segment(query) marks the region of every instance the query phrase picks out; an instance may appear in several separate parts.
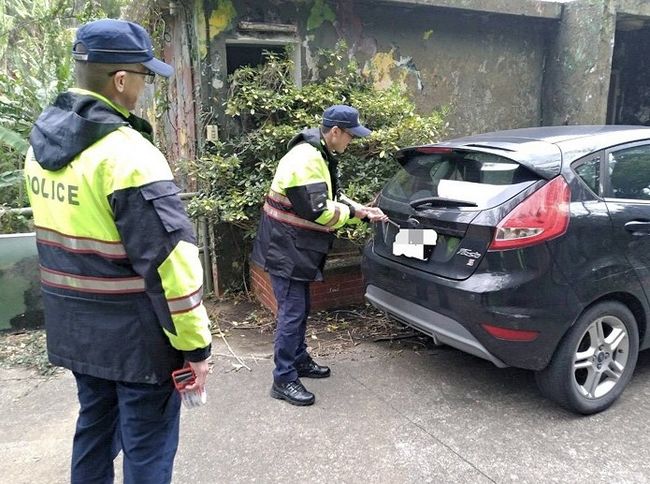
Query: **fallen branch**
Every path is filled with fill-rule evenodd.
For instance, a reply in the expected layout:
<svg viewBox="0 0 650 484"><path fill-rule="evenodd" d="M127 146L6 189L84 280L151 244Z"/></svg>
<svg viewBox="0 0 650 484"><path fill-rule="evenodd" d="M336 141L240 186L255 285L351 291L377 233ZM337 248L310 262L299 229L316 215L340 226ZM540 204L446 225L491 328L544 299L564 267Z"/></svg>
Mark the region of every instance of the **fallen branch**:
<svg viewBox="0 0 650 484"><path fill-rule="evenodd" d="M223 332L219 331L219 334L231 353L237 360L241 365L250 371L252 371L250 367L248 367L244 361L237 355L235 354L227 340L224 335Z"/></svg>
<svg viewBox="0 0 650 484"><path fill-rule="evenodd" d="M268 326L270 326L275 323L274 322L270 322L262 325L243 325L235 324L231 323L235 329L247 330L254 329L260 330L261 329Z"/></svg>
<svg viewBox="0 0 650 484"><path fill-rule="evenodd" d="M250 357L240 357L234 356L230 354L220 353L213 353L213 356L216 356L229 358L233 358L256 361L262 359L271 359L273 355L272 354L266 355L253 355L252 353Z"/></svg>
<svg viewBox="0 0 650 484"><path fill-rule="evenodd" d="M400 335L384 336L373 339L373 342L388 341L392 341L411 338L413 337L420 336L420 334L418 333L412 332L414 333L411 333Z"/></svg>
<svg viewBox="0 0 650 484"><path fill-rule="evenodd" d="M250 367L248 367L244 361L237 355L235 353L228 342L223 332L220 327L220 325L217 318L217 320L215 320L217 327L218 331L218 335L220 336L226 345L232 356L236 358L239 363L249 371L252 371Z"/></svg>

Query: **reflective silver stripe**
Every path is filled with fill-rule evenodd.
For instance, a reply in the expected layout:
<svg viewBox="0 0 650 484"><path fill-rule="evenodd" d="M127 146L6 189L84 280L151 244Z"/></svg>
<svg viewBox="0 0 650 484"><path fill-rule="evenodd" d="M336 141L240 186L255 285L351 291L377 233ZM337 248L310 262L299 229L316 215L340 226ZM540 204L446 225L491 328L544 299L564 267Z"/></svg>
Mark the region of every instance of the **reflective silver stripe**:
<svg viewBox="0 0 650 484"><path fill-rule="evenodd" d="M103 241L85 237L74 237L53 230L40 227L36 227L37 241L46 245L50 245L62 248L72 252L83 253L94 253L109 258L126 258L127 256L123 244L118 242Z"/></svg>
<svg viewBox="0 0 650 484"><path fill-rule="evenodd" d="M335 212L331 219L325 225L329 227L333 226L334 225L339 221L341 213L340 209L337 205L335 208Z"/></svg>
<svg viewBox="0 0 650 484"><path fill-rule="evenodd" d="M332 232L334 229L303 219L293 214L279 210L266 203L265 202L263 209L266 214L270 217L281 222L287 223L304 229L325 232Z"/></svg>
<svg viewBox="0 0 650 484"><path fill-rule="evenodd" d="M48 269L41 266L40 269L42 283L50 286L74 290L84 292L116 294L144 292L145 288L144 278L139 277L113 278L103 277L92 277L76 275Z"/></svg>
<svg viewBox="0 0 650 484"><path fill-rule="evenodd" d="M168 299L168 306L171 314L176 314L189 311L200 305L202 301L203 291L202 287L193 293L187 296L177 297L179 298Z"/></svg>
<svg viewBox="0 0 650 484"><path fill-rule="evenodd" d="M288 207L292 207L292 204L290 200L285 196L273 190L270 190L268 195L268 199L269 198L283 205Z"/></svg>

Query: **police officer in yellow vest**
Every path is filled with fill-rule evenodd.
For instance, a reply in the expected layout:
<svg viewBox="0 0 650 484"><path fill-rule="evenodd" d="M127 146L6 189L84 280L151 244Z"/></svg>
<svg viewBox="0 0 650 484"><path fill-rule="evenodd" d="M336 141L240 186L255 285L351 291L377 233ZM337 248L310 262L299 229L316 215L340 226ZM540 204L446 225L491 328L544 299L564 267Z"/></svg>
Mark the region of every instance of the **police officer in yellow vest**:
<svg viewBox="0 0 650 484"><path fill-rule="evenodd" d="M208 316L202 302L202 271L192 227L182 206L171 171L162 153L151 142L152 129L148 122L130 113L146 85L156 75L171 77L174 68L154 58L150 37L142 27L130 22L106 19L84 24L77 32L73 49L77 87L63 93L37 119L30 136L31 147L26 158L25 175L37 233L49 360L72 371L76 379L80 406L73 446L72 483L113 482L113 460L122 449L125 483L169 483L178 442L180 401L169 374L187 363L196 371L196 388L205 385L211 346Z"/></svg>
<svg viewBox="0 0 650 484"><path fill-rule="evenodd" d="M351 106L334 105L324 111L321 127L304 131L290 141L288 153L280 160L265 203L252 254L252 260L269 272L277 304L277 326L274 345L274 367L271 397L285 400L294 405L312 405L316 398L304 387L299 378L325 378L330 376L330 369L315 362L308 353L305 340L306 324L310 308L309 293L309 281L320 281L327 254L332 244L335 230L349 223L357 223L361 220L374 222L387 219L379 208L363 206L340 195L337 177L337 153L343 153L353 137L365 137L372 132L359 123L359 112Z"/></svg>

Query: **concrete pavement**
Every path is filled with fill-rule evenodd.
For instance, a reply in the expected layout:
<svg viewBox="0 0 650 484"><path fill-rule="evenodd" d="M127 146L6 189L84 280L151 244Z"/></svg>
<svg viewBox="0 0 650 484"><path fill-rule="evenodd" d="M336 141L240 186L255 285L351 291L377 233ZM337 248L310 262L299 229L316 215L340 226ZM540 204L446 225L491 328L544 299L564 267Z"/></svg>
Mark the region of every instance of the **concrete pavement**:
<svg viewBox="0 0 650 484"><path fill-rule="evenodd" d="M314 407L294 407L268 396L272 366L270 337L243 331L232 333L228 340L233 350L252 369L238 368L236 359L219 355L208 385L208 406L183 412L180 448L176 459L174 483L317 482L321 483L510 482L617 482L642 483L650 481L650 463L645 456L650 444L650 352L642 353L635 376L621 400L608 411L591 417L573 416L540 397L532 373L514 369L497 369L487 362L445 347L414 351L411 343L364 343L325 362L333 368L331 379L303 381L317 396ZM46 379L21 370L0 370L2 413L0 440L0 481L10 483L63 483L69 480L68 462L77 408L73 378L68 372ZM221 339L214 340L216 354L231 354Z"/></svg>

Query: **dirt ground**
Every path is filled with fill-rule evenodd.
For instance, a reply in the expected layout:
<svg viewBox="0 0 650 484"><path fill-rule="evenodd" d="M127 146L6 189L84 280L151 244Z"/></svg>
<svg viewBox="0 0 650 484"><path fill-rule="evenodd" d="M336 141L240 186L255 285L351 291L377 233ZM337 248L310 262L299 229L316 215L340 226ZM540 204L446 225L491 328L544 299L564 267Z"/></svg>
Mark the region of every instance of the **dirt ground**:
<svg viewBox="0 0 650 484"><path fill-rule="evenodd" d="M312 313L308 322L307 339L310 353L315 357L335 357L352 349L364 341L393 343L397 346L414 350L423 349L431 345L431 340L396 322L370 306L359 305L340 309ZM212 332L215 338L223 339L227 343L230 338L247 338L268 341L273 338L275 323L273 314L250 297L244 294L219 299L212 297L206 298L205 304L212 323ZM0 333L0 368L31 368L44 375L52 374L58 370L48 364L45 346L45 333L43 329L29 330Z"/></svg>
<svg viewBox="0 0 650 484"><path fill-rule="evenodd" d="M315 357L332 357L345 352L365 341L379 342L378 341L403 342L415 349L427 347L431 340L395 321L368 305L358 305L349 307L312 313L309 318L306 337L310 353ZM242 334L248 332L272 338L275 327L273 314L254 300L243 295L238 297L219 301L208 301L206 305L213 325L213 333L216 337Z"/></svg>

